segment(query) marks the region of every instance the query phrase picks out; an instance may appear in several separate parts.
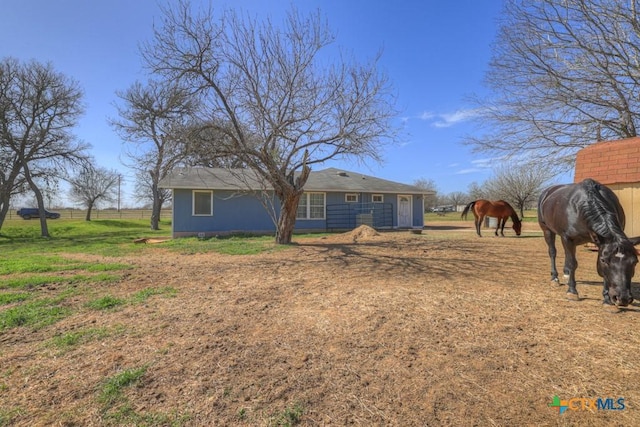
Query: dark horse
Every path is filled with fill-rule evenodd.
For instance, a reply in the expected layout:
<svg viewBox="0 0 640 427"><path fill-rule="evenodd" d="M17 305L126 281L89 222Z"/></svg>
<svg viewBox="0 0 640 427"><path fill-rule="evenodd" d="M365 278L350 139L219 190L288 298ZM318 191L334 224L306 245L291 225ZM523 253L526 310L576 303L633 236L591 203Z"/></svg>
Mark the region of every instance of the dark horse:
<svg viewBox="0 0 640 427"><path fill-rule="evenodd" d="M480 229L485 216L494 217L498 219L495 235L498 236L498 229L500 229L500 233L504 238L504 229L507 219L511 217L513 224L513 228L518 236L521 234L521 222L515 210L506 202L501 200L497 201L491 201L480 199L468 204L463 211L461 217L466 219L468 213L471 209L475 217L475 225L478 236L481 236Z"/></svg>
<svg viewBox="0 0 640 427"><path fill-rule="evenodd" d="M538 202L538 220L546 241L551 262L551 280L559 283L555 262L556 256L555 239L556 235L560 236L565 252L564 274L568 279L568 296L573 299L578 299L575 277L575 271L578 265L576 258L576 246L590 241L598 246L597 272L603 279L603 292L604 303L619 306L626 306L633 302L630 286L638 259L634 245L640 243L640 237L629 238L624 234L625 215L616 195L610 189L591 179L585 179L582 183L552 186L543 191Z"/></svg>

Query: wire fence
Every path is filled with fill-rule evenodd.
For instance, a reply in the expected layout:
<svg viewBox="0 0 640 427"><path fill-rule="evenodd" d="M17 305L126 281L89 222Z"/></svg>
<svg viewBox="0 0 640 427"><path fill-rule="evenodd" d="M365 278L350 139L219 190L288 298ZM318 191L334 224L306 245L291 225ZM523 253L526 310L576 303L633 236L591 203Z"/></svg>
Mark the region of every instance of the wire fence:
<svg viewBox="0 0 640 427"><path fill-rule="evenodd" d="M97 209L93 209L91 213L91 219L125 219L138 220L151 219L152 209L105 209L101 210ZM80 219L84 220L88 211L79 209L47 209L47 211L59 213L61 220L68 219ZM161 212L160 219L165 220L172 218L171 209L163 209ZM11 209L8 214L8 219L21 219L21 217L17 214L15 209Z"/></svg>

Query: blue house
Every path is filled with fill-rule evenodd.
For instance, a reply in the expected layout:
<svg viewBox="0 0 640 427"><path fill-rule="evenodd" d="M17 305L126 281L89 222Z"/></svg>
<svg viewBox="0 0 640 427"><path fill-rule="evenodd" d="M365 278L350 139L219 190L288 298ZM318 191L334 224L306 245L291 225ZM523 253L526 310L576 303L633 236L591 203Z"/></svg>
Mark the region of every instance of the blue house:
<svg viewBox="0 0 640 427"><path fill-rule="evenodd" d="M278 211L279 203L272 190L248 170L231 170L223 168L178 168L160 182L160 188L171 189L173 204L172 231L173 237L218 235L234 233L275 233L275 226L270 211ZM295 232L344 231L365 224L377 229L424 228L424 195L433 193L413 186L361 174L332 168L318 171L312 171L304 187L305 191L299 203Z"/></svg>

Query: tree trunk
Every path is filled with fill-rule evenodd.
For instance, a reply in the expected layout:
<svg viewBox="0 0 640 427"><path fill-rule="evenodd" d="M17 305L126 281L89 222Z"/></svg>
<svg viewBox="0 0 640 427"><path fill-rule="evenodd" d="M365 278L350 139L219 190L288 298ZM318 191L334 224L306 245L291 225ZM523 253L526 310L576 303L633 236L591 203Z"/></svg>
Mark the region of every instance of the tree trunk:
<svg viewBox="0 0 640 427"><path fill-rule="evenodd" d="M48 230L48 226L45 214L44 201L42 194L30 175L30 171L27 164L23 164L23 168L25 177L36 197L37 203L38 204L41 229L41 237L48 238L50 237Z"/></svg>
<svg viewBox="0 0 640 427"><path fill-rule="evenodd" d="M8 190L5 195L4 191L0 191L0 230L1 230L7 214L9 210L10 197L10 193Z"/></svg>
<svg viewBox="0 0 640 427"><path fill-rule="evenodd" d="M87 207L87 211L85 219L85 221L91 221L91 216L93 205L93 203L89 203Z"/></svg>
<svg viewBox="0 0 640 427"><path fill-rule="evenodd" d="M284 195L281 201L281 209L277 224L276 237L276 244L290 244L295 226L298 205L302 192L294 191Z"/></svg>
<svg viewBox="0 0 640 427"><path fill-rule="evenodd" d="M157 191L155 191L153 196L152 209L151 218L150 222L151 230L159 230L159 223L161 210L162 206L162 202Z"/></svg>
<svg viewBox="0 0 640 427"><path fill-rule="evenodd" d="M3 182L3 186L0 190L0 230L1 230L9 210L11 196L13 187L16 180L19 174L20 168L17 163L13 162L12 169L7 179Z"/></svg>
<svg viewBox="0 0 640 427"><path fill-rule="evenodd" d="M2 226L9 210L9 202L8 200L6 201L0 201L0 207L1 205L0 212L0 231L2 228Z"/></svg>

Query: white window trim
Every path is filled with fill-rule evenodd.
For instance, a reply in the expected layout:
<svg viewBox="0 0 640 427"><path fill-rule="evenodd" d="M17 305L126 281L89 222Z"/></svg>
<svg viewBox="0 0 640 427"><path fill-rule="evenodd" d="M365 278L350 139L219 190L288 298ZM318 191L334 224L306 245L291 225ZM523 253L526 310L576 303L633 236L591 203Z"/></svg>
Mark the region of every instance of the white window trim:
<svg viewBox="0 0 640 427"><path fill-rule="evenodd" d="M345 202L348 203L355 203L359 202L359 194L357 193L346 193L345 196ZM355 200L348 200L349 195L350 196L355 196Z"/></svg>
<svg viewBox="0 0 640 427"><path fill-rule="evenodd" d="M305 217L298 217L296 214L296 220L326 220L326 193L322 192L306 192L300 197L306 197L306 210ZM322 218L310 218L311 211L310 196L312 194L323 194L323 214Z"/></svg>
<svg viewBox="0 0 640 427"><path fill-rule="evenodd" d="M372 194L372 203L384 203L384 195L382 194ZM380 197L380 201L376 201L375 199L376 197Z"/></svg>
<svg viewBox="0 0 640 427"><path fill-rule="evenodd" d="M211 190L192 190L192 216L213 216L213 191ZM196 206L195 205L195 201L196 199L195 194L197 193L208 193L210 196L210 213L206 214L197 214L195 211Z"/></svg>

